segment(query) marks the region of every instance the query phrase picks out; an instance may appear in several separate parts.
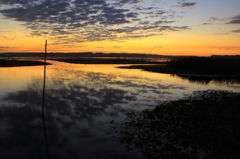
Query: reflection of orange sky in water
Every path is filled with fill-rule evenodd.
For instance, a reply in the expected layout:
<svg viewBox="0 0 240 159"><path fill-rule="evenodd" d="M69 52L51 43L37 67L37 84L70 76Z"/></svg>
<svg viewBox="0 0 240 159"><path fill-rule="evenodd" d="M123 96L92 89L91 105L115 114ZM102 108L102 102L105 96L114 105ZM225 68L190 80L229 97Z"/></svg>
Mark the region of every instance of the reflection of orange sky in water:
<svg viewBox="0 0 240 159"><path fill-rule="evenodd" d="M145 80L142 82L146 82L165 85L177 85L181 86L192 87L190 88L192 91L196 90L217 89L222 89L229 90L230 88L227 86L222 86L216 85L213 83L209 83L209 85L201 85L193 83L189 83L189 81L188 80L184 80L180 78L172 76L171 74L165 74L149 72L138 69L125 69L117 68L115 67L122 66L124 65L106 65L102 64L96 65L90 64L84 65L86 64L72 64L54 61L50 61L49 62L55 64L47 67L51 67L58 66L60 70L60 68L78 71L76 70L87 72L91 72L107 74L112 74L121 77L121 75L128 77L136 77L144 79ZM234 89L230 89L233 91L237 91Z"/></svg>
<svg viewBox="0 0 240 159"><path fill-rule="evenodd" d="M92 65L76 64L72 64L54 61L47 61L54 65L47 66L47 80L46 83L47 85L51 83L48 79L57 78L64 78L71 79L71 81L79 80L82 78L74 79L77 76L75 75L76 71L99 73L107 75L112 75L116 76L117 80L124 82L127 80L133 80L138 79L138 84L166 85L170 85L181 86L186 87L186 91L179 89L173 91L179 94L187 93L196 90L219 89L237 91L236 89L228 87L227 85L223 86L216 85L212 83L208 85L201 85L193 83L189 83L187 80L183 80L179 78L166 74L153 73L139 70L137 69L120 69L115 67L123 65ZM0 89L3 92L10 92L14 91L21 90L21 88L25 88L29 83L33 83L37 80L36 82L42 83L43 75L43 66L33 66L31 67L20 67L0 68L0 72L1 76L0 81L1 82ZM70 74L69 71L74 71ZM132 79L128 79L129 76Z"/></svg>
<svg viewBox="0 0 240 159"><path fill-rule="evenodd" d="M33 67L17 67L1 68L0 66L0 72L1 76L0 81L0 90L6 93L7 92L14 92L18 90L20 90L25 87L28 83L32 82L33 78L38 78L38 79L43 76L43 66L35 66Z"/></svg>
<svg viewBox="0 0 240 159"><path fill-rule="evenodd" d="M95 65L97 64L72 64L60 62L54 61L49 61L49 62L54 64L53 67L58 65L59 66L63 68L78 70L89 72L97 72L107 74L115 74L119 75L122 74L126 75L139 77L146 78L151 78L156 80L165 79L171 79L173 78L169 76L171 75L166 74L152 73L144 71L142 71L138 69L123 69L117 68L115 67L123 66L125 65L119 64L120 65L111 64L107 65L103 64ZM47 67L51 67L53 66L49 66Z"/></svg>

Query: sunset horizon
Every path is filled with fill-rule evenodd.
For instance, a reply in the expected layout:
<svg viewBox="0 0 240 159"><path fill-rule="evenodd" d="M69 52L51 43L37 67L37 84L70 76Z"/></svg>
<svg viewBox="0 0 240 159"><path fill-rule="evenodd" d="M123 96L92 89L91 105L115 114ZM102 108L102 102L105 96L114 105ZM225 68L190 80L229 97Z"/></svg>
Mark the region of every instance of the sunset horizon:
<svg viewBox="0 0 240 159"><path fill-rule="evenodd" d="M137 53L179 56L200 56L223 55L236 55L240 54L240 11L238 7L240 3L232 0L226 2L214 0L208 3L198 0L187 1L183 0L173 0L169 1L159 0L153 0L149 1L143 0L92 0L88 1L82 0L36 0L10 1L5 0L0 2L0 42L0 53L7 52L43 52L44 48L45 40L48 40L48 52L92 52L115 53Z"/></svg>
<svg viewBox="0 0 240 159"><path fill-rule="evenodd" d="M0 0L0 124L0 159L32 159L151 159L238 159L240 142L240 39L240 0Z"/></svg>
<svg viewBox="0 0 240 159"><path fill-rule="evenodd" d="M202 54L198 55L194 54L164 54L150 53L146 53L128 52L130 53L124 52L53 52L47 51L47 56L55 54L59 54L60 55L55 57L67 57L66 55L68 54L75 54L77 55L71 57L82 57L81 54L90 53L93 55L90 57L99 57L98 54L103 54L104 56L102 57L128 57L128 55L135 55L140 57L155 56L160 56L155 58L157 58L180 57L218 57L225 57L223 56L230 57L236 57L240 56L240 54L231 54L233 55L225 54ZM0 52L0 56L7 57L4 55L9 55L15 57L28 57L25 55L29 54L31 56L35 57L38 55L34 56L33 54L45 54L44 49L43 51L35 52ZM110 56L110 55L114 55L115 56ZM134 56L129 56L132 57L136 57ZM24 56L21 55L25 54L24 55ZM63 54L67 54L65 55Z"/></svg>

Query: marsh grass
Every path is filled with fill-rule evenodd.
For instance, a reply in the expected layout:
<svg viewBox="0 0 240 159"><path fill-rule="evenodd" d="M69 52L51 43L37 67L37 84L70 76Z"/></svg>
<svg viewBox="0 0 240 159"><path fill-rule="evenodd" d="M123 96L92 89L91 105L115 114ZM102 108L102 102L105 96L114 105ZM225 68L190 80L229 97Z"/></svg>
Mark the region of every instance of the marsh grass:
<svg viewBox="0 0 240 159"><path fill-rule="evenodd" d="M141 153L145 157L151 159L169 158L180 159L194 159L204 156L207 158L220 159L218 158L231 159L238 159L240 155L239 149L240 145L240 94L224 91L202 91L200 92L195 92L191 95L179 100L166 102L160 105L156 106L154 110L144 110L141 112L136 112L128 113L126 119L119 123L113 124L112 128L118 135L119 141L129 150L135 150Z"/></svg>

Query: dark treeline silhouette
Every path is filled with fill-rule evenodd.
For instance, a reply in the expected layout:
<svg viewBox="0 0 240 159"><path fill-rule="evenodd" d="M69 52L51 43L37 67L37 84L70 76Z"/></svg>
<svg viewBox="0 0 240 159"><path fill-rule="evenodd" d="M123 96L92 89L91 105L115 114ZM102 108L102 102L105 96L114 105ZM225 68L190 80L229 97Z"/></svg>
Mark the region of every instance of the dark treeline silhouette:
<svg viewBox="0 0 240 159"><path fill-rule="evenodd" d="M91 52L77 52L65 53L53 52L49 52L48 55L48 57L137 57L156 58L181 58L196 57L200 57L198 56L184 56L168 55L164 55L141 53L105 53L99 52L95 53ZM10 52L8 53L0 53L0 57L43 57L44 55L44 53L34 52L36 53L22 52ZM240 55L213 55L210 57L217 58L240 58Z"/></svg>
<svg viewBox="0 0 240 159"><path fill-rule="evenodd" d="M82 52L80 53L48 53L47 56L50 57L133 57L158 58L176 58L187 57L185 56L167 56L163 55L149 54L131 53L98 53L86 52ZM6 57L10 56L15 57L43 57L44 55L44 53L2 53L1 55L0 53L0 57Z"/></svg>
<svg viewBox="0 0 240 159"><path fill-rule="evenodd" d="M240 59L240 55L213 55L210 57L215 58L235 58L236 60L236 58Z"/></svg>

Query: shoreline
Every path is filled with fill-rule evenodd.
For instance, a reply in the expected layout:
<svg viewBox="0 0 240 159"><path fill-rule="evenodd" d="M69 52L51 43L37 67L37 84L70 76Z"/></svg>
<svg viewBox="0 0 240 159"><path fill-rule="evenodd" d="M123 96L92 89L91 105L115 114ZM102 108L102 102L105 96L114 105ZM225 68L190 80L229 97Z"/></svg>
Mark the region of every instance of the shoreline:
<svg viewBox="0 0 240 159"><path fill-rule="evenodd" d="M0 60L0 67L14 67L29 66L34 66L47 65L51 65L51 64L46 62L45 64L45 62L37 61L29 61L23 60L25 61L13 60Z"/></svg>
<svg viewBox="0 0 240 159"><path fill-rule="evenodd" d="M158 64L167 63L165 62L157 62L142 60L137 60L131 59L133 60L125 59L92 59L78 58L76 59L50 59L53 60L63 62L77 64Z"/></svg>

